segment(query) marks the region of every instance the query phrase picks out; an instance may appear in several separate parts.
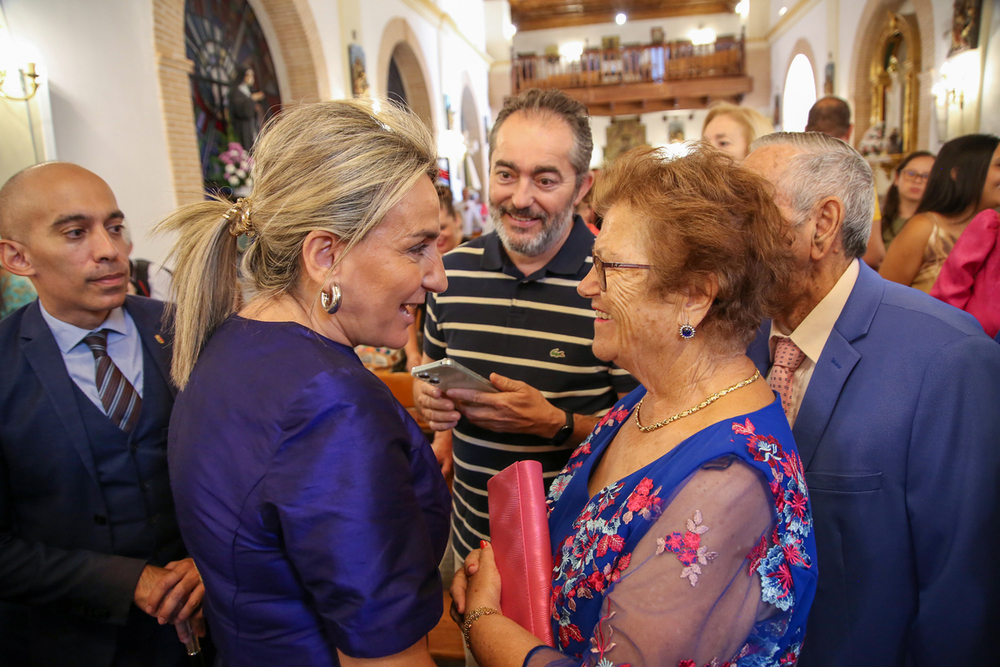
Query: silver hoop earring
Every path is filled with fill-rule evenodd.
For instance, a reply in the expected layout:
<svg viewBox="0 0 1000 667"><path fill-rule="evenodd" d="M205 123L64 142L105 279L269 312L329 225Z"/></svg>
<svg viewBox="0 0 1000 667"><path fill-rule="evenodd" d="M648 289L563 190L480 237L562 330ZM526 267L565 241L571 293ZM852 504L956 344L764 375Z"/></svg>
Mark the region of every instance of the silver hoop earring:
<svg viewBox="0 0 1000 667"><path fill-rule="evenodd" d="M334 315L340 308L342 304L342 291L338 284L333 283L330 288L330 292L321 291L321 304L328 314Z"/></svg>
<svg viewBox="0 0 1000 667"><path fill-rule="evenodd" d="M688 340L692 339L696 335L696 331L695 327L687 323L680 326L679 330L679 334L682 339Z"/></svg>

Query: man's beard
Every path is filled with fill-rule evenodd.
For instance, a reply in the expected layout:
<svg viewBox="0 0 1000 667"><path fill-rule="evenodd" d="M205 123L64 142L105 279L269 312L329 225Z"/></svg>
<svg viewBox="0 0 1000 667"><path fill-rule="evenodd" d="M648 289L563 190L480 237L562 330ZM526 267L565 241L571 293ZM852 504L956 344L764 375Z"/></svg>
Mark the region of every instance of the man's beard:
<svg viewBox="0 0 1000 667"><path fill-rule="evenodd" d="M497 235L506 250L528 257L535 257L543 254L553 246L573 223L573 197L570 200L566 208L550 219L548 215L529 208L519 209L504 205L490 206L490 213ZM527 219L536 218L540 220L541 228L532 236L510 232L503 222L504 215Z"/></svg>

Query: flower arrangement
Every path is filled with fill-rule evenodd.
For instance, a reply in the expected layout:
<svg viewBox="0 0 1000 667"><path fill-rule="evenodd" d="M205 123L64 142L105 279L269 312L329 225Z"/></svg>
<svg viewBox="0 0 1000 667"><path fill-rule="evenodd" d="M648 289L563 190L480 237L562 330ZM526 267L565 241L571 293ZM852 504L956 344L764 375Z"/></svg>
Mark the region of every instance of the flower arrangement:
<svg viewBox="0 0 1000 667"><path fill-rule="evenodd" d="M885 132L886 128L884 122L880 122L873 125L866 131L859 144L859 153L866 158L880 156L886 153L886 139Z"/></svg>
<svg viewBox="0 0 1000 667"><path fill-rule="evenodd" d="M242 145L236 142L229 142L227 150L219 154L219 159L224 165L224 176L229 185L235 189L243 187L251 188L253 183L251 172L253 161Z"/></svg>

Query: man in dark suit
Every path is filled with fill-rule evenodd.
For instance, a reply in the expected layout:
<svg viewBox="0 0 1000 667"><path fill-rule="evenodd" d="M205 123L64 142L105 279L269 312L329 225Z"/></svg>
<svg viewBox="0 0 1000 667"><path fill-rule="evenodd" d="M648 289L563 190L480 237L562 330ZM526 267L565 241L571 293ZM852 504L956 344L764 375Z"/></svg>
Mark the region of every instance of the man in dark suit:
<svg viewBox="0 0 1000 667"><path fill-rule="evenodd" d="M169 383L170 347L160 325L163 303L125 295L129 277L124 218L108 185L93 173L69 163L47 163L19 172L0 189L0 260L9 272L30 278L40 297L0 323L0 509L0 663L24 665L178 665L185 659L178 637L186 620L196 617L204 591L197 569L187 556L175 520L166 459L166 432L175 392Z"/></svg>
<svg viewBox="0 0 1000 667"><path fill-rule="evenodd" d="M796 278L774 322L765 322L748 352L782 398L805 468L815 523L820 577L799 665L803 667L990 664L995 660L994 638L1000 605L1000 570L993 561L998 547L1000 508L1000 349L970 316L915 290L885 281L858 259L864 255L872 210L872 174L864 160L844 142L816 133L780 133L758 139L744 165L768 178L776 187L776 201L790 223Z"/></svg>

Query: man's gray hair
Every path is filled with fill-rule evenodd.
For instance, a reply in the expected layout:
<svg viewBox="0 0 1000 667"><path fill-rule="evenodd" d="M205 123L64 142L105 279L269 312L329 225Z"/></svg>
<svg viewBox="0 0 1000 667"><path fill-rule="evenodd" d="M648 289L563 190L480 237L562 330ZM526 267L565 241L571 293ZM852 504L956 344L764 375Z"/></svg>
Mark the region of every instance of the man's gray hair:
<svg viewBox="0 0 1000 667"><path fill-rule="evenodd" d="M778 191L789 198L792 208L799 214L799 220L794 221L797 225L810 217L816 204L824 197L832 196L842 200L845 210L842 235L845 254L851 258L864 256L874 217L875 196L873 175L869 164L846 142L818 132L795 133L791 132L778 132L758 138L750 146L751 152L768 145L789 145L803 151L791 158L775 184Z"/></svg>

